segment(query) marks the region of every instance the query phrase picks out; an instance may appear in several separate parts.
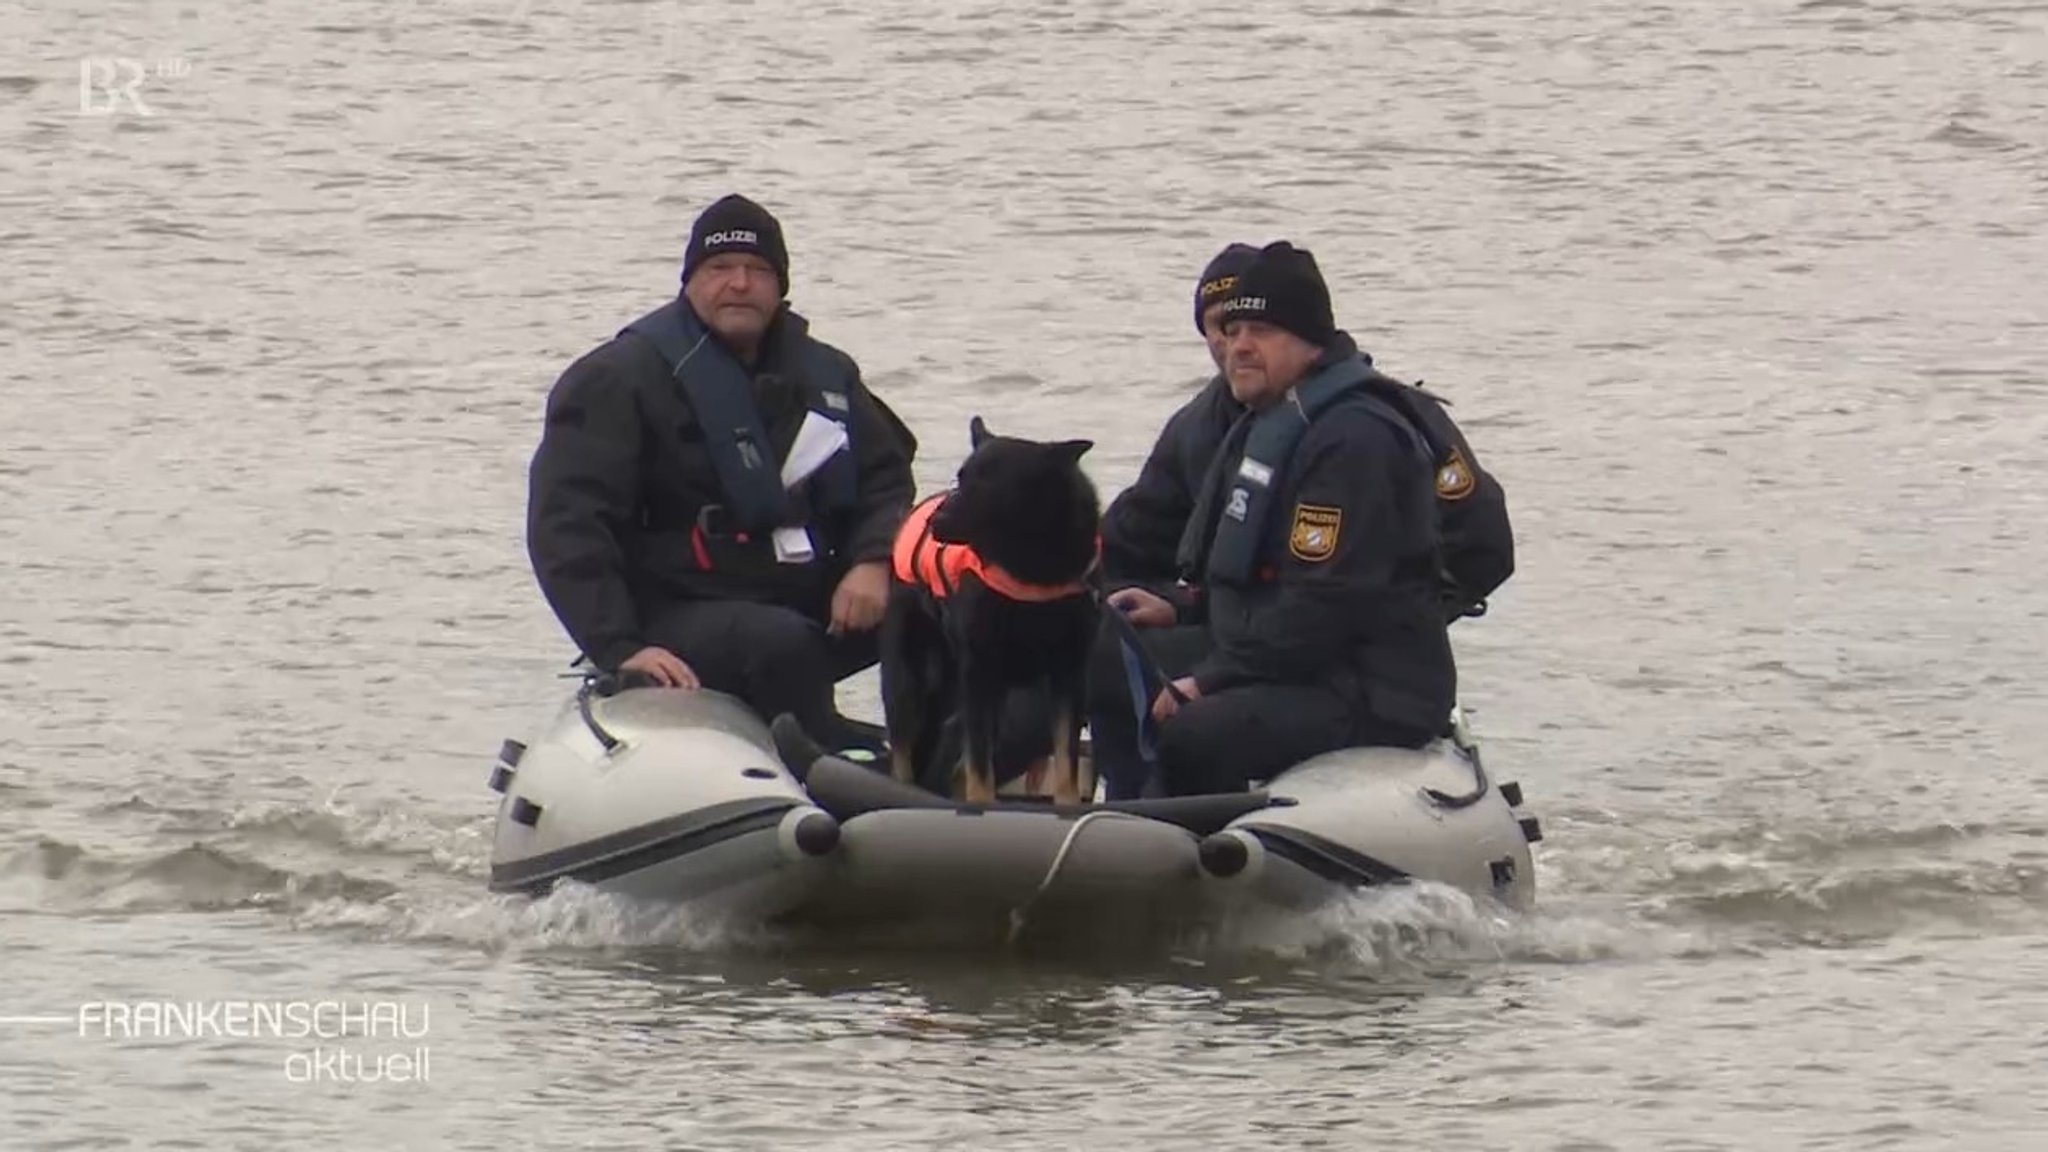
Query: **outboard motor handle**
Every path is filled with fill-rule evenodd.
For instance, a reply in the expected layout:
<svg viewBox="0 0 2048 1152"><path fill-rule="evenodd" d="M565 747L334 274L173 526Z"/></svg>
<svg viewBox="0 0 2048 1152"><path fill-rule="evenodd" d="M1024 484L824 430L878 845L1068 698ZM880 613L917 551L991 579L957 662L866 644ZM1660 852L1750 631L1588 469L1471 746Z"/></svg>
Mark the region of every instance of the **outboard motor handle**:
<svg viewBox="0 0 2048 1152"><path fill-rule="evenodd" d="M1432 787L1423 787L1422 792L1431 801L1441 807L1452 810L1458 810L1475 804L1485 796L1491 784L1485 770L1478 747L1471 738L1460 708L1453 707L1447 735L1458 750L1471 764L1475 780L1473 790L1464 793L1450 794Z"/></svg>
<svg viewBox="0 0 2048 1152"><path fill-rule="evenodd" d="M615 684L616 680L607 673L587 680L577 693L576 701L579 714L584 724L608 754L612 752L622 743L599 723L594 714L591 702L593 694L605 695L598 690L601 684Z"/></svg>

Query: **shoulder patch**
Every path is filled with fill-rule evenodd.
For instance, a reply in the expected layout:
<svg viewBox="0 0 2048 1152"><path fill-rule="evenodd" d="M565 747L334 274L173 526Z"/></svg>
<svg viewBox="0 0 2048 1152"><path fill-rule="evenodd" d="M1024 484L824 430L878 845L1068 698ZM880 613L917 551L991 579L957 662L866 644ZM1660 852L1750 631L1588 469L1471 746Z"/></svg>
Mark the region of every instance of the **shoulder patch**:
<svg viewBox="0 0 2048 1152"><path fill-rule="evenodd" d="M1454 447L1449 458L1438 469L1436 475L1436 491L1439 498L1452 501L1464 499L1472 494L1476 487L1476 478L1473 470L1461 449Z"/></svg>
<svg viewBox="0 0 2048 1152"><path fill-rule="evenodd" d="M1298 503L1295 508L1289 539L1289 551L1295 558L1312 563L1328 560L1335 553L1341 527L1342 509L1338 507Z"/></svg>

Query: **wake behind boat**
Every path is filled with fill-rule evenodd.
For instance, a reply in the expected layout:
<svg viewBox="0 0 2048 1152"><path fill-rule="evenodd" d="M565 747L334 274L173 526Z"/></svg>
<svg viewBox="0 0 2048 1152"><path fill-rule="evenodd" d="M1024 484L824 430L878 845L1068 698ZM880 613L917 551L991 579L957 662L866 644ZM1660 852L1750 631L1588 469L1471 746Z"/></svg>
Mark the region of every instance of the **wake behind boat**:
<svg viewBox="0 0 2048 1152"><path fill-rule="evenodd" d="M1536 894L1530 844L1542 838L1537 820L1522 814L1519 787L1491 781L1460 716L1449 737L1421 750L1361 746L1312 757L1248 792L1058 806L1025 797L967 806L820 748L787 716L769 726L736 699L716 691L626 687L596 675L586 679L530 745L507 740L490 778L499 800L489 882L492 891L539 895L568 880L638 899L689 904L723 920L887 925L1000 919L1071 919L1118 925L1216 922L1236 912L1306 909L1348 890L1428 880L1523 910Z"/></svg>

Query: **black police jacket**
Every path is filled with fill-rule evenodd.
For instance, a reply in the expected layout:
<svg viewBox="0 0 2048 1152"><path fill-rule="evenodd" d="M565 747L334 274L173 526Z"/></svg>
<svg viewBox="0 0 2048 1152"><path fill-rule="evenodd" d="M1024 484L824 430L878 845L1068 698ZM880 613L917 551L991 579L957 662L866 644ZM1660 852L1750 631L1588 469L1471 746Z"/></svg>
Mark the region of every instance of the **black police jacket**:
<svg viewBox="0 0 2048 1152"><path fill-rule="evenodd" d="M640 626L661 603L680 599L738 599L781 604L820 617L839 577L856 562L887 561L895 532L913 501L915 437L860 381L857 364L844 351L823 346L843 367L851 409L850 434L858 462L858 502L849 512L809 518L815 558L807 563L779 563L767 535L736 535L716 514L723 503L719 480L690 404L653 343L623 334L579 358L562 374L548 396L543 434L530 464L527 542L533 570L546 599L581 652L600 668L610 670L647 643ZM776 459L785 458L809 409L793 375L805 358L795 354L794 341L811 341L806 321L785 309L772 326L752 375L754 395Z"/></svg>
<svg viewBox="0 0 2048 1152"><path fill-rule="evenodd" d="M1456 697L1456 670L1440 601L1439 524L1431 455L1414 423L1376 392L1359 391L1333 403L1308 424L1276 473L1262 524L1257 515L1243 521L1256 544L1240 577L1211 573L1192 614L1206 618L1214 648L1190 673L1204 695L1258 683L1330 685L1383 725L1427 737L1442 732ZM1222 490L1242 486L1247 445L1240 440L1212 471L1217 490L1192 515L1212 515L1218 528L1243 515ZM1316 364L1319 370L1345 357L1334 347Z"/></svg>
<svg viewBox="0 0 2048 1152"><path fill-rule="evenodd" d="M1231 396L1227 382L1220 374L1170 417L1133 484L1112 500L1103 517L1104 574L1109 588L1139 585L1180 604L1186 595L1176 587L1175 550L1208 464L1244 407ZM1429 439L1437 461L1436 486L1443 555L1442 593L1447 614L1453 618L1483 610L1484 601L1514 573L1514 540L1503 487L1484 467L1438 396L1385 377L1382 394L1402 408ZM1356 348L1345 336L1331 350L1340 354Z"/></svg>

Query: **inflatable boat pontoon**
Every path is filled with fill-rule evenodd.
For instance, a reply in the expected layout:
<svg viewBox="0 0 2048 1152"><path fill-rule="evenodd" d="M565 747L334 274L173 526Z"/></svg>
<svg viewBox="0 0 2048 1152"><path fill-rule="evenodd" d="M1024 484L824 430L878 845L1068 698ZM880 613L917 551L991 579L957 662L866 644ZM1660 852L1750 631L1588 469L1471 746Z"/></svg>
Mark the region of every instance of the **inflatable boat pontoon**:
<svg viewBox="0 0 2048 1152"><path fill-rule="evenodd" d="M1433 880L1518 909L1531 905L1535 888L1530 845L1542 836L1535 818L1521 814L1518 786L1490 780L1460 718L1450 737L1422 750L1356 747L1312 758L1245 793L1085 804L1063 809L1035 799L1001 800L991 807L960 804L819 748L786 716L770 727L738 700L717 692L617 686L589 677L533 743L506 741L489 783L500 794L489 882L492 891L540 894L568 879L640 899L693 904L718 915L762 922L906 923L1013 916L1028 905L1033 920L1077 918L1115 926L1208 921L1238 909L1301 908L1355 887Z"/></svg>

